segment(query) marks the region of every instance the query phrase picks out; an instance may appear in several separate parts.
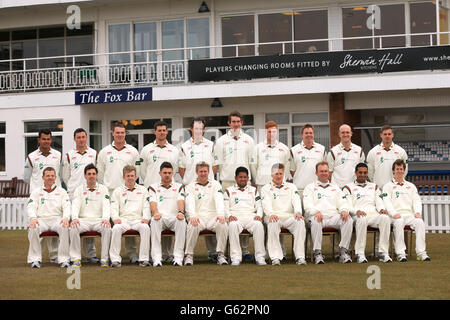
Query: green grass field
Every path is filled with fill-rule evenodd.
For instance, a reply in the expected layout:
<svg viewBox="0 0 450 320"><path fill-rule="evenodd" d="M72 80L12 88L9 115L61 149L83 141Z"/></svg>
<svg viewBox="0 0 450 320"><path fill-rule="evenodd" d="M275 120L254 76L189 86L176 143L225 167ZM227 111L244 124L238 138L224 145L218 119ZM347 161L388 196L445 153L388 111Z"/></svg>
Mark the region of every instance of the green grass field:
<svg viewBox="0 0 450 320"><path fill-rule="evenodd" d="M165 265L161 268L144 268L126 263L129 260L125 258L121 269L103 269L98 266L84 264L81 270L81 290L69 290L66 285L67 280L71 275L56 265L48 262L48 257L44 255L44 264L42 269L32 269L26 262L28 247L27 232L23 231L0 231L0 299L129 299L133 300L146 299L182 300L211 299L225 300L262 299L299 299L363 299L367 300L380 299L450 299L450 234L427 234L427 251L433 260L429 262L416 262L414 252L406 264L397 262L386 264L370 259L368 264L353 263L344 265L330 259L330 245L328 239L324 238L324 253L327 257L327 263L323 265L314 265L308 261L308 266L297 266L291 259L280 267L243 264L239 267L219 266L207 261L204 241L201 237L197 246L194 267L177 267ZM366 272L369 265L378 265L381 270L381 290L369 290L365 284L369 276ZM290 254L290 237L286 237L287 250ZM97 239L97 249L99 253L100 243ZM368 239L368 246L372 242Z"/></svg>

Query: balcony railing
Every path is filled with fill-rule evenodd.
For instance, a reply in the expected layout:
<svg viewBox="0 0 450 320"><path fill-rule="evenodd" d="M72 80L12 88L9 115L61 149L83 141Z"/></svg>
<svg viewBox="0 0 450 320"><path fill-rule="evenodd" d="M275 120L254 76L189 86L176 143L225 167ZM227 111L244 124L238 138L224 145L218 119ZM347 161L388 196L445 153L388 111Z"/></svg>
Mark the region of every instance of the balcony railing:
<svg viewBox="0 0 450 320"><path fill-rule="evenodd" d="M157 50L149 50L79 55L34 58L7 60L0 60L0 93L23 92L42 90L60 90L84 88L96 88L154 86L184 84L188 82L187 71L189 60L263 55L335 51L342 51L350 42L354 51L355 44L362 43L361 49L379 49L445 45L449 43L449 31L439 33L402 34L368 37L336 38L262 43L254 43ZM371 42L371 46L366 45Z"/></svg>

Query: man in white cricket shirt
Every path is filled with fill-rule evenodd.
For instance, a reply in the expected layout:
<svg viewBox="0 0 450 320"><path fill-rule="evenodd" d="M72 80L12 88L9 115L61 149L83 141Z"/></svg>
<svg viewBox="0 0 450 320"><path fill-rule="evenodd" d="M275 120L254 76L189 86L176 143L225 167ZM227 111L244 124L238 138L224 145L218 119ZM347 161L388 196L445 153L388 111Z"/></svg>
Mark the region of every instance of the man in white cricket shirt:
<svg viewBox="0 0 450 320"><path fill-rule="evenodd" d="M232 266L239 266L242 260L242 253L239 238L240 233L245 229L253 235L256 265L266 265L265 258L264 233L264 227L262 223L263 212L261 202L261 198L256 188L248 185L249 174L247 168L243 167L237 167L235 175L236 184L227 188L224 195L225 215L229 222L229 230L230 252Z"/></svg>
<svg viewBox="0 0 450 320"><path fill-rule="evenodd" d="M229 264L224 255L227 243L228 231L228 227L225 216L223 191L221 185L215 180L210 181L208 177L210 168L207 163L201 162L196 165L197 180L186 187L186 197L185 201L186 211L186 215L189 222L187 227L185 256L184 265L193 265L194 248L197 242L199 233L206 229L216 233L217 247L218 256L217 263L221 265Z"/></svg>
<svg viewBox="0 0 450 320"><path fill-rule="evenodd" d="M196 165L201 162L204 162L210 165L210 168L213 168L214 157L213 153L214 147L213 142L203 137L205 129L205 121L202 119L194 118L191 123L190 128L191 134L191 138L184 142L180 148L179 159L179 173L183 180L183 184L186 186L193 182L195 182L197 178L196 169ZM208 257L212 260L217 260L216 248L217 244L215 237L205 237L205 241L208 252ZM209 180L211 181L215 179L214 177L218 167L214 167L215 169L209 171Z"/></svg>
<svg viewBox="0 0 450 320"><path fill-rule="evenodd" d="M168 124L163 121L157 121L154 125L155 140L144 147L140 153L140 168L141 178L145 187L148 188L151 184L159 183L161 178L159 174L161 165L163 162L167 162L171 163L174 169L174 175L178 170L178 162L179 152L178 148L171 144L167 141L168 129ZM168 263L173 262L173 252L172 237L164 237L162 240L162 244L163 256Z"/></svg>
<svg viewBox="0 0 450 320"><path fill-rule="evenodd" d="M291 174L293 178L293 182L296 186L301 196L302 196L303 191L307 185L317 180L317 178L314 173L316 164L326 159L326 151L324 146L314 141L314 126L307 124L301 129L302 140L300 143L291 148L291 159L290 166Z"/></svg>
<svg viewBox="0 0 450 320"><path fill-rule="evenodd" d="M367 157L369 180L375 183L378 187L382 189L384 185L393 179L392 166L397 159L401 159L406 163L405 176L406 176L408 169L408 157L406 151L401 147L393 142L394 134L392 127L388 125L384 125L381 129L380 136L382 140L381 144L377 145L370 150Z"/></svg>
<svg viewBox="0 0 450 320"><path fill-rule="evenodd" d="M111 199L111 218L114 224L112 232L110 251L111 267L121 267L121 258L120 254L122 234L131 229L139 232L140 236L140 243L139 256L140 266L146 267L150 265L149 261L150 243L150 229L149 222L151 217L149 203L150 200L146 187L136 184L136 167L127 165L123 169L123 176L124 184L114 190Z"/></svg>
<svg viewBox="0 0 450 320"><path fill-rule="evenodd" d="M28 155L26 160L24 174L24 181L30 184L30 193L36 189L42 187L43 183L42 175L45 168L50 167L54 168L56 174L56 178L55 182L57 186L61 186L61 181L60 177L61 171L61 154L58 150L51 148L52 140L52 132L47 129L41 129L37 139L39 147L38 149ZM57 263L58 238L47 238L46 241L49 253L51 263ZM41 240L42 249L43 251L43 244Z"/></svg>
<svg viewBox="0 0 450 320"><path fill-rule="evenodd" d="M115 189L123 185L123 168L128 165L136 166L136 176L139 176L140 161L139 154L135 147L126 143L126 129L122 122L115 122L112 127L113 143L103 148L99 153L97 161L98 177L98 182L106 186L111 197ZM125 238L125 247L127 254L130 258L130 263L138 263L136 239L134 238Z"/></svg>
<svg viewBox="0 0 450 320"><path fill-rule="evenodd" d="M214 172L219 172L219 178L221 182L223 191L224 190L235 183L235 170L241 166L250 170L250 166L255 163L256 153L256 149L253 138L243 132L242 128L243 124L243 115L237 111L233 111L229 115L228 119L229 131L218 139L214 148ZM249 238L248 236L241 236L240 241L245 261L250 261L253 259L248 250ZM250 176L251 181L256 177Z"/></svg>
<svg viewBox="0 0 450 320"><path fill-rule="evenodd" d="M75 148L66 153L63 159L62 174L62 178L66 186L69 197L73 202L74 192L78 186L85 184L85 179L84 168L89 164L95 164L97 159L97 151L87 146L87 133L83 128L79 128L74 131ZM95 238L84 238L84 251L86 259L86 262L97 263L101 260L96 257Z"/></svg>
<svg viewBox="0 0 450 320"><path fill-rule="evenodd" d="M264 186L261 191L262 197L262 202L268 234L267 241L267 249L273 265L280 265L283 257L279 236L282 228L287 228L294 238L293 250L297 265L306 265L304 244L306 233L304 217L302 215L302 207L299 193L295 185L284 181L285 171L284 165L280 163L272 165L272 182Z"/></svg>
<svg viewBox="0 0 450 320"><path fill-rule="evenodd" d="M353 221L350 216L347 202L343 197L341 189L335 183L329 182L329 172L327 162L323 161L316 164L316 169L317 181L308 184L304 190L303 197L303 203L307 219L311 225L311 232L314 252L315 264L324 264L324 259L321 251L322 243L322 228L329 227L340 230L341 240L339 244L340 252L340 262L344 263L348 263L352 262L348 252L353 229Z"/></svg>
<svg viewBox="0 0 450 320"><path fill-rule="evenodd" d="M34 189L31 193L27 208L29 223L28 238L30 242L27 260L31 265L32 268L40 268L42 265L42 254L40 242L40 234L47 231L53 231L59 234L59 242L57 260L61 267L67 267L70 265L69 246L69 225L71 205L67 192L61 187L55 184L56 178L56 171L52 167L48 167L43 170L43 186Z"/></svg>
<svg viewBox="0 0 450 320"><path fill-rule="evenodd" d="M339 128L340 143L332 148L328 154L327 161L329 165L329 169L332 174L331 181L336 184L341 188L342 188L346 185L355 181L355 176L354 172L356 164L364 162L365 156L361 147L352 143L351 139L353 134L351 127L346 124L342 124Z"/></svg>
<svg viewBox="0 0 450 320"><path fill-rule="evenodd" d="M391 181L385 184L382 191L385 207L392 219L394 238L394 242L395 252L397 256L397 260L401 262L406 262L407 260L405 252L406 248L404 240L404 226L408 225L415 231L416 237L416 244L415 248L418 261L430 261L430 257L426 254L425 231L425 225L422 216L422 203L415 185L405 180L406 163L400 159L396 159L392 166L392 170L394 177Z"/></svg>
<svg viewBox="0 0 450 320"><path fill-rule="evenodd" d="M375 183L367 181L368 173L368 166L364 163L358 163L355 168L356 181L348 184L343 189L343 194L348 203L349 211L355 222L356 236L355 247L355 251L358 263L368 263L365 254L367 231L367 227L378 228L380 234L379 241L380 261L385 263L393 261L389 256L389 241L391 220L387 212L384 208L384 204L381 195L381 191Z"/></svg>
<svg viewBox="0 0 450 320"><path fill-rule="evenodd" d="M109 253L111 236L110 213L110 197L107 188L103 185L97 183L98 171L94 164L90 163L84 167L84 173L85 181L75 189L72 202L72 221L70 227L70 256L74 266L81 267L81 247L80 234L89 231L95 231L101 233L101 267L109 267Z"/></svg>
<svg viewBox="0 0 450 320"><path fill-rule="evenodd" d="M149 187L150 203L150 207L152 215L151 224L151 253L154 267L162 266L161 237L162 230L170 230L175 232L174 257L173 265L182 267L183 263L186 228L186 223L184 213L184 188L182 184L173 181L174 170L171 162L163 162L160 167L161 182L153 184Z"/></svg>

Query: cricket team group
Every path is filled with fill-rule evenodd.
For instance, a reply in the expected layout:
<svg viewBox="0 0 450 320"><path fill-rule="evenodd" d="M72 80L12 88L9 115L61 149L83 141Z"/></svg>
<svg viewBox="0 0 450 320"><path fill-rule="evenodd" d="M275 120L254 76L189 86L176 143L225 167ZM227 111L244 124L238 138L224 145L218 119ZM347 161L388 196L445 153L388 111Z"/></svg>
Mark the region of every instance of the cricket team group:
<svg viewBox="0 0 450 320"><path fill-rule="evenodd" d="M87 132L81 128L74 131L75 148L63 155L51 147L52 133L48 130L40 130L38 140L39 148L27 156L24 178L30 185L30 196L27 208L29 222L28 237L29 241L28 262L34 268L42 268L42 253L47 244L50 261L65 267L82 265L82 246L86 263L95 263L103 267L121 267L122 237L130 263L159 268L164 262L177 266L194 265L194 252L200 232L210 231L210 236L204 237L209 257L220 265L240 265L242 261L254 261L258 265L279 265L286 260L283 229L293 235L293 251L296 265L305 265L305 241L308 228L311 232L314 264L325 264L322 247L323 228L334 228L340 232L339 259L340 263L351 263L351 245L358 263L368 262L365 253L367 227L379 229L377 256L381 262L393 262L388 253L392 226L396 259L401 262L407 261L404 227L409 225L416 233L416 260L430 261L426 251L424 222L422 218L422 204L415 185L405 180L408 166L406 151L393 142L394 132L388 124L380 129L381 144L374 146L366 157L361 147L352 143L352 128L345 124L341 125L338 134L341 141L327 153L324 146L314 141L314 126L307 124L301 130L302 141L290 149L278 140L278 127L275 121L265 123L265 140L258 144L242 130L243 116L235 110L228 117L229 130L214 143L203 136L205 129L205 120L194 118L190 126L191 138L178 147L167 142L168 125L160 120L154 127L155 140L140 151L126 143L126 128L120 121L112 125L113 142L98 153L87 145ZM101 258L97 259L95 238L83 237L88 232L97 232L101 237ZM57 232L57 238L41 238L46 231ZM249 234L254 240L254 256L249 251ZM140 236L138 249L136 237L126 237L130 232ZM171 230L174 236L162 236L165 230ZM350 244L354 228L356 241ZM67 188L61 188L61 179Z"/></svg>

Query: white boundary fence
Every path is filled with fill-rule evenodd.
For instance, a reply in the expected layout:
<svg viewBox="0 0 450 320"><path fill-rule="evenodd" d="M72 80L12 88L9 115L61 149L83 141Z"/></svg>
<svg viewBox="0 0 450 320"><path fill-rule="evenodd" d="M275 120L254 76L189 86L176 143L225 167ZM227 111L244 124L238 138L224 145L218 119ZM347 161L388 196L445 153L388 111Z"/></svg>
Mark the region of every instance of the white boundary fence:
<svg viewBox="0 0 450 320"><path fill-rule="evenodd" d="M421 196L423 207L423 216L427 231L433 233L450 233L450 196ZM26 215L26 207L28 202L28 198L0 198L0 229L14 230L17 229L27 229L28 223Z"/></svg>

